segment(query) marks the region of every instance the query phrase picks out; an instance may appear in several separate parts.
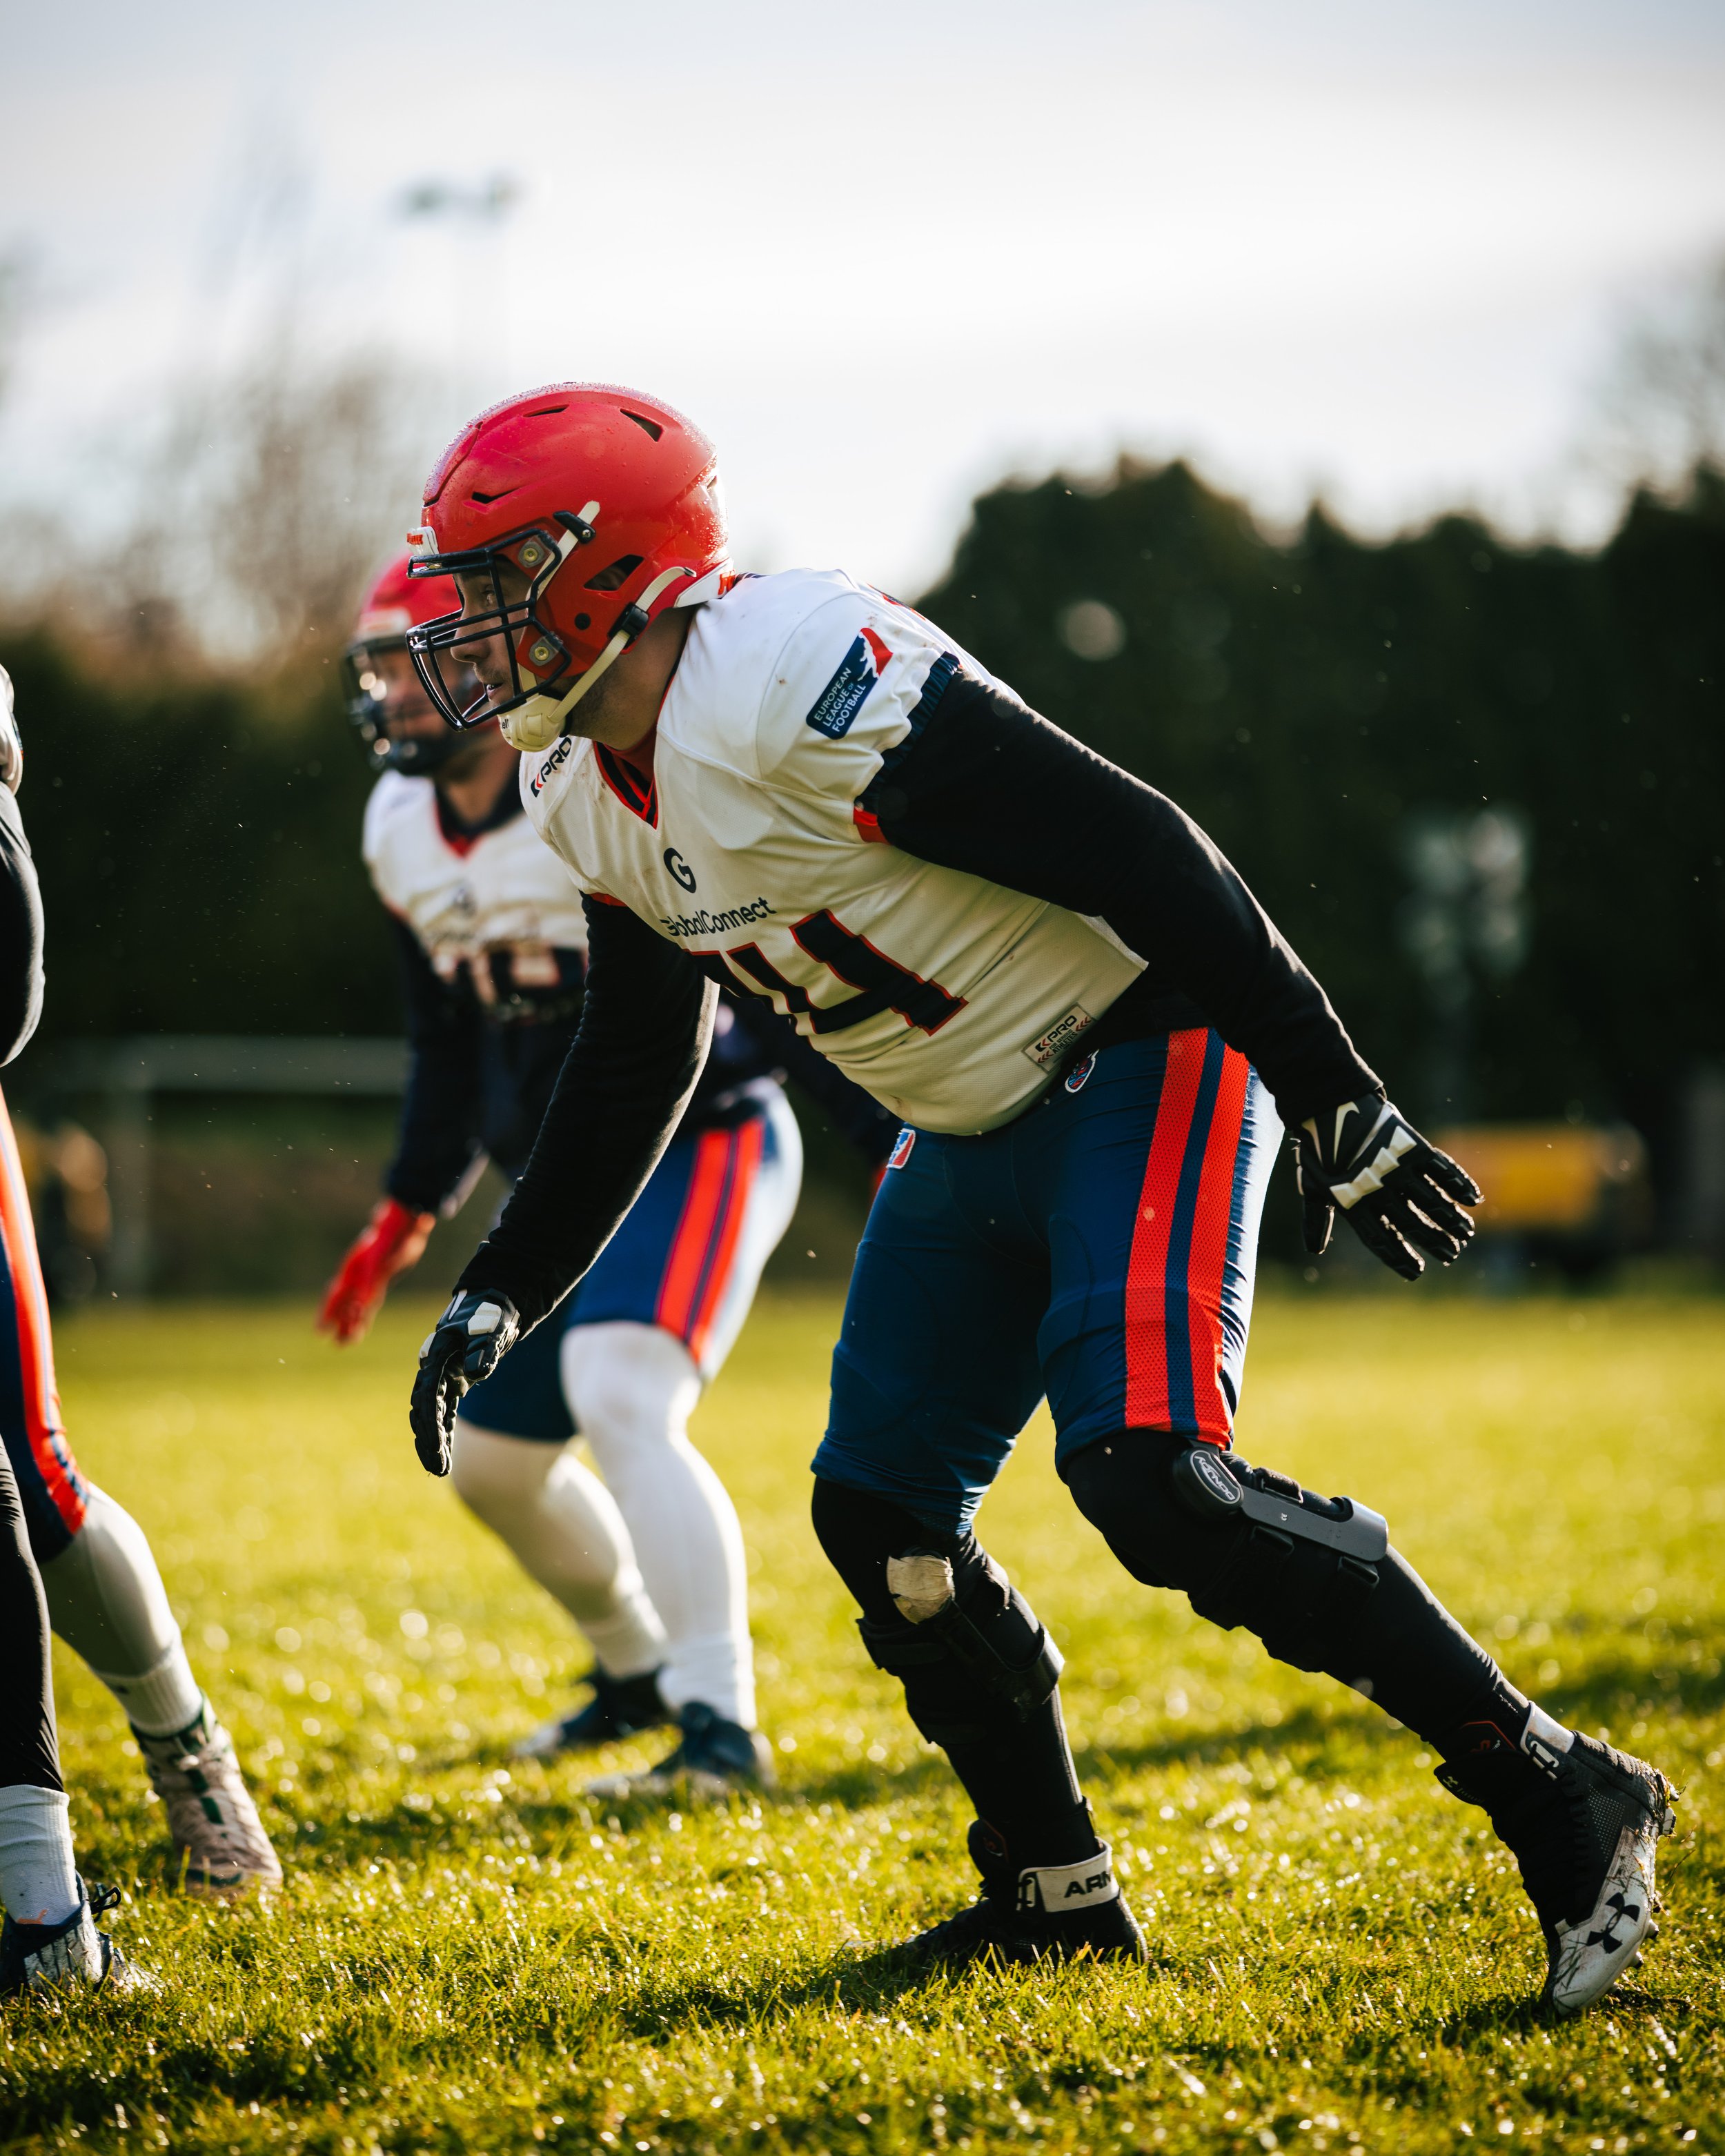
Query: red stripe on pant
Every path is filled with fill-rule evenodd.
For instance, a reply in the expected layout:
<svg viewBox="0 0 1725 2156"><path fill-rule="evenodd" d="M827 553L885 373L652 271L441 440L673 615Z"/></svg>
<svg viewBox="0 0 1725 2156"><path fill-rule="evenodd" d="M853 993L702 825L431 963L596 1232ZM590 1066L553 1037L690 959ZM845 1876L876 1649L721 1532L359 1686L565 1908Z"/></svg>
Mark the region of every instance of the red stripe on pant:
<svg viewBox="0 0 1725 2156"><path fill-rule="evenodd" d="M711 1326L729 1284L729 1275L755 1179L763 1157L766 1131L765 1117L756 1117L733 1133L736 1142L731 1182L711 1265L688 1337L688 1345L697 1363L704 1357Z"/></svg>
<svg viewBox="0 0 1725 2156"><path fill-rule="evenodd" d="M697 1138L688 1190L666 1265L655 1316L657 1323L685 1341L698 1360L723 1287L762 1146L764 1124L756 1118L735 1129L706 1131Z"/></svg>
<svg viewBox="0 0 1725 2156"><path fill-rule="evenodd" d="M1127 1427L1167 1429L1173 1419L1168 1385L1167 1281L1168 1248L1178 1188L1202 1075L1208 1038L1207 1029L1193 1028L1169 1034L1162 1088L1134 1227L1127 1281L1125 1317L1126 1383L1125 1419Z"/></svg>
<svg viewBox="0 0 1725 2156"><path fill-rule="evenodd" d="M34 1464L52 1503L69 1534L76 1534L84 1524L86 1501L85 1490L66 1442L54 1363L51 1327L25 1181L8 1109L0 1096L0 1235L11 1283L27 1438Z"/></svg>
<svg viewBox="0 0 1725 2156"><path fill-rule="evenodd" d="M1230 1048L1224 1052L1218 1091L1205 1142L1188 1266L1187 1303L1195 1419L1201 1435L1225 1445L1231 1437L1231 1415L1220 1375L1224 1343L1221 1300L1231 1218L1235 1168L1242 1132L1250 1066L1245 1057Z"/></svg>

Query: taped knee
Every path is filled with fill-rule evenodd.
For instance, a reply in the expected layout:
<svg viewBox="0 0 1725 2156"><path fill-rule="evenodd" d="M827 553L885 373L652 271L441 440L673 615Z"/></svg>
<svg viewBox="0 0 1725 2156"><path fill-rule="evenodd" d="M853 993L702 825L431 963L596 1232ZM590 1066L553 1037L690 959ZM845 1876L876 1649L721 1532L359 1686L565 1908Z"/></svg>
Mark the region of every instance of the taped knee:
<svg viewBox="0 0 1725 2156"><path fill-rule="evenodd" d="M816 1534L864 1611L858 1630L875 1666L901 1678L913 1722L927 1739L948 1748L1009 1732L1048 1701L1057 1687L1061 1657L1024 1599L969 1533L944 1534L891 1502L820 1479L815 1486L814 1514Z"/></svg>
<svg viewBox="0 0 1725 2156"><path fill-rule="evenodd" d="M1069 1474L1076 1498L1136 1577L1185 1591L1195 1611L1225 1629L1248 1628L1279 1659L1308 1671L1332 1670L1348 1656L1354 1629L1368 1614L1389 1549L1388 1527L1382 1516L1347 1497L1322 1497L1271 1469L1255 1468L1209 1445L1191 1445L1165 1432L1128 1432L1076 1455Z"/></svg>
<svg viewBox="0 0 1725 2156"><path fill-rule="evenodd" d="M1002 1721L1022 1721L1045 1704L1056 1688L1062 1665L1058 1650L1029 1606L998 1565L967 1534L952 1552L914 1546L886 1559L886 1581L896 1616L886 1623L863 1619L859 1630L876 1666L901 1676L912 1718L926 1737L943 1744L973 1740Z"/></svg>

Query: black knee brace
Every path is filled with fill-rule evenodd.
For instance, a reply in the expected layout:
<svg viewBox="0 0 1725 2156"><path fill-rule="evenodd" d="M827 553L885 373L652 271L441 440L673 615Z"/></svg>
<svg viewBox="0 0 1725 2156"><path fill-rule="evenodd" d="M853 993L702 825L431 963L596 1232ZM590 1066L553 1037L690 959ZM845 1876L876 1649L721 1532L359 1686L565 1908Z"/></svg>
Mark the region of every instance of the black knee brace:
<svg viewBox="0 0 1725 2156"><path fill-rule="evenodd" d="M1029 1717L1046 1704L1056 1691L1062 1658L1027 1603L968 1532L957 1536L935 1529L896 1504L819 1479L814 1501L814 1522L824 1548L864 1611L858 1630L875 1664L901 1679L911 1719L923 1737L948 1750L973 1745Z"/></svg>
<svg viewBox="0 0 1725 2156"><path fill-rule="evenodd" d="M1078 1504L1132 1574L1146 1583L1185 1591L1195 1611L1228 1630L1243 1626L1256 1634L1275 1656L1305 1670L1353 1675L1350 1655L1389 1557L1388 1528L1382 1517L1346 1499L1323 1499L1274 1471L1253 1468L1209 1445L1193 1445L1163 1431L1131 1430L1086 1448L1063 1471Z"/></svg>

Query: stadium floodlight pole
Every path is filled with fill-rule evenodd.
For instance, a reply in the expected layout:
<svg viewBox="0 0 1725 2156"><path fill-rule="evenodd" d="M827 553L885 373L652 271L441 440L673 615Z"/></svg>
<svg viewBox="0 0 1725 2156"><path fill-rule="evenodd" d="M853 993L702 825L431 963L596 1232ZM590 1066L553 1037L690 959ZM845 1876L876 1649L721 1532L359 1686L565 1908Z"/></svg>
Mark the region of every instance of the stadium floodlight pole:
<svg viewBox="0 0 1725 2156"><path fill-rule="evenodd" d="M507 368L509 347L508 278L500 274L505 228L526 192L516 176L499 170L479 180L466 182L437 177L422 177L402 189L394 200L394 215L402 223L437 224L449 238L450 388L457 408L470 408L482 365ZM475 301L483 294L483 308Z"/></svg>

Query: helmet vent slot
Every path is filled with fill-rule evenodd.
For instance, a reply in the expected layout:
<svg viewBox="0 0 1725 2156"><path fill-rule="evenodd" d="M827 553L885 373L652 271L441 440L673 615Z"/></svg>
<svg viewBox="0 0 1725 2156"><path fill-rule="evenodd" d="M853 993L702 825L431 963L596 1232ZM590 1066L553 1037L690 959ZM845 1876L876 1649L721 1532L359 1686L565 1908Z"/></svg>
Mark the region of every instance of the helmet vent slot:
<svg viewBox="0 0 1725 2156"><path fill-rule="evenodd" d="M516 490L510 487L496 493L490 494L475 490L470 498L477 502L487 505L502 499Z"/></svg>
<svg viewBox="0 0 1725 2156"><path fill-rule="evenodd" d="M607 592L616 590L640 566L644 557L637 553L620 557L587 581L585 588L594 591Z"/></svg>
<svg viewBox="0 0 1725 2156"><path fill-rule="evenodd" d="M621 407L624 416L645 431L655 442L661 439L665 430L662 425L639 413Z"/></svg>

